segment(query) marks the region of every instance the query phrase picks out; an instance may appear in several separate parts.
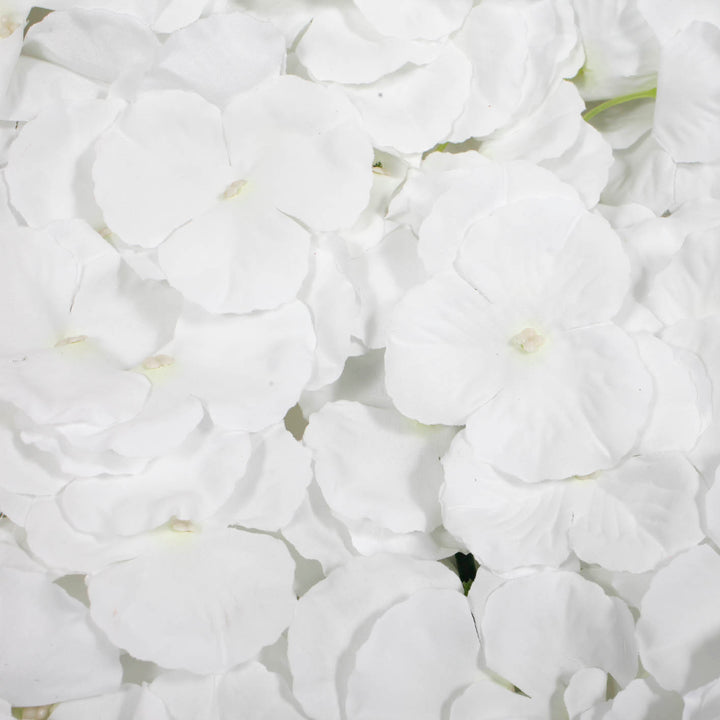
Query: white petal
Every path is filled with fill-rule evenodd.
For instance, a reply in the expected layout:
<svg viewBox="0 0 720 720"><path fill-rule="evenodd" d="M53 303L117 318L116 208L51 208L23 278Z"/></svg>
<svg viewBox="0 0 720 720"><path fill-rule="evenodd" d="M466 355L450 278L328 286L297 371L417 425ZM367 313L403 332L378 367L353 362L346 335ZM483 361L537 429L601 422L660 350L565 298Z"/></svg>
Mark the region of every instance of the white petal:
<svg viewBox="0 0 720 720"><path fill-rule="evenodd" d="M302 720L303 716L295 709L285 696L288 691L284 688L278 675L270 672L258 662L250 662L221 676L198 677L182 672L171 672L163 674L153 681L151 691L162 698L171 712L174 720L210 720L210 712L214 718L221 719L235 717L239 711L244 717L271 720Z"/></svg>
<svg viewBox="0 0 720 720"><path fill-rule="evenodd" d="M101 83L85 78L52 63L20 55L7 92L0 99L0 117L20 121L32 119L44 109L52 105L84 102L104 97L106 93Z"/></svg>
<svg viewBox="0 0 720 720"><path fill-rule="evenodd" d="M317 342L313 372L307 386L308 390L318 389L336 381L342 372L346 361L351 352L351 345L353 330L356 326L359 312L355 290L348 279L338 266L331 248L318 244L312 251L309 273L299 297L309 308L313 316L314 326Z"/></svg>
<svg viewBox="0 0 720 720"><path fill-rule="evenodd" d="M482 675L481 679L477 679L463 691L451 705L450 716L449 720L503 720L509 718L527 720L541 720L546 717L542 703L535 703L532 699L516 693L498 682Z"/></svg>
<svg viewBox="0 0 720 720"><path fill-rule="evenodd" d="M179 322L175 338L166 351L176 362L167 369L169 382L174 382L202 400L215 422L229 429L256 431L280 421L296 402L310 374L315 340L308 311L300 302L292 302L272 311L243 316L218 315L212 316L200 312L186 313Z"/></svg>
<svg viewBox="0 0 720 720"><path fill-rule="evenodd" d="M568 682L575 672L586 667L598 667L611 674L622 687L631 681L637 671L637 653L635 647L633 618L622 600L606 596L600 587L573 573L555 571L536 574L508 581L493 592L488 599L481 626L486 659L489 667L532 697L537 696L548 698L555 692L558 682Z"/></svg>
<svg viewBox="0 0 720 720"><path fill-rule="evenodd" d="M130 476L80 480L71 483L59 497L60 506L67 519L80 531L101 536L114 535L131 536L159 527L174 517L187 521L200 523L214 513L230 496L238 479L242 476L250 456L250 439L245 433L198 430L175 452L155 460L143 471Z"/></svg>
<svg viewBox="0 0 720 720"><path fill-rule="evenodd" d="M598 668L586 668L578 671L571 678L563 695L564 704L570 717L575 719L582 712L605 700L609 678L606 673Z"/></svg>
<svg viewBox="0 0 720 720"><path fill-rule="evenodd" d="M252 452L244 475L237 485L235 492L223 511L223 516L229 512L233 524L268 531L278 531L289 523L305 498L306 489L312 479L311 454L281 425L277 425L252 436Z"/></svg>
<svg viewBox="0 0 720 720"><path fill-rule="evenodd" d="M420 283L426 277L418 256L417 241L409 228L401 227L387 235L380 243L363 254L350 260L345 268L360 298L362 318L364 328L363 339L366 345L372 349L386 346L387 327L390 321L390 316L397 303L410 288Z"/></svg>
<svg viewBox="0 0 720 720"><path fill-rule="evenodd" d="M129 70L141 71L149 66L160 46L157 38L145 24L120 10L113 12L75 7L66 11L59 10L51 13L42 22L32 26L28 32L23 50L24 54L58 65L82 76L105 83L110 83Z"/></svg>
<svg viewBox="0 0 720 720"><path fill-rule="evenodd" d="M669 152L675 162L717 162L720 158L720 134L717 129L717 118L720 111L720 28L708 23L694 22L671 39L663 48L659 70L655 116L653 133L661 146Z"/></svg>
<svg viewBox="0 0 720 720"><path fill-rule="evenodd" d="M528 305L539 319L568 328L588 325L612 318L619 310L629 290L630 280L630 263L618 237L604 219L586 212L577 203L563 199L538 198L509 204L478 220L470 227L461 246L456 263L457 270L473 287L494 304L507 303Z"/></svg>
<svg viewBox="0 0 720 720"><path fill-rule="evenodd" d="M140 375L122 370L117 364L101 354L92 340L83 338L75 342L0 363L0 397L14 404L39 424L83 423L101 429L129 419L141 411L148 394L149 382Z"/></svg>
<svg viewBox="0 0 720 720"><path fill-rule="evenodd" d="M437 498L442 476L439 458L446 450L452 434L450 429L422 427L393 410L373 408L356 403L337 402L328 404L312 416L304 435L304 442L313 452L316 478L330 507L339 515L357 519L369 519L381 526L395 532L430 531L441 524Z"/></svg>
<svg viewBox="0 0 720 720"><path fill-rule="evenodd" d="M600 200L600 196L608 180L610 168L613 162L612 148L605 138L586 121L581 126L573 144L559 157L542 161L541 166L556 174L559 179L575 188L587 208L594 208Z"/></svg>
<svg viewBox="0 0 720 720"><path fill-rule="evenodd" d="M573 0L573 7L585 50L585 60L582 70L575 81L584 98L591 100L604 100L648 89L653 86L659 58L660 47L656 36L638 8L639 3L622 0L600 3L589 0Z"/></svg>
<svg viewBox="0 0 720 720"><path fill-rule="evenodd" d="M99 227L102 215L94 200L92 182L87 161L91 146L99 135L112 123L123 106L119 101L94 100L89 102L70 105L66 103L50 106L23 127L9 152L6 176L13 205L29 225L38 226L58 219L80 217Z"/></svg>
<svg viewBox="0 0 720 720"><path fill-rule="evenodd" d="M612 205L635 203L644 205L660 216L673 206L673 189L675 173L675 163L667 151L661 147L651 133L647 133L629 147L615 152L615 161L610 169L609 179L601 197L602 202Z"/></svg>
<svg viewBox="0 0 720 720"><path fill-rule="evenodd" d="M301 38L296 49L297 56L315 80L359 84L372 82L398 69L410 61L419 64L430 61L439 49L435 44L386 37L378 34L353 4L341 7L327 6L317 13Z"/></svg>
<svg viewBox="0 0 720 720"><path fill-rule="evenodd" d="M490 303L453 272L447 272L436 276L426 283L410 290L397 306L390 322L386 355L386 385L389 394L401 412L425 424L462 424L473 411L496 395L504 378L504 359L496 354L496 331L489 319Z"/></svg>
<svg viewBox="0 0 720 720"><path fill-rule="evenodd" d="M633 340L613 324L600 324L553 335L538 353L522 355L516 352L517 367L500 392L471 415L467 422L467 435L478 457L504 471L530 482L588 474L598 469L612 467L633 447L647 419L652 395L652 380L640 360Z"/></svg>
<svg viewBox="0 0 720 720"><path fill-rule="evenodd" d="M637 626L638 644L643 665L664 689L685 692L699 687L718 677L720 673L720 619L716 610L720 599L720 557L710 546L704 545L685 552L658 571L642 601L641 611Z"/></svg>
<svg viewBox="0 0 720 720"><path fill-rule="evenodd" d="M586 504L584 512L576 511L570 534L573 549L582 560L588 563L596 563L612 570L639 573L651 569L661 562L701 541L703 537L695 497L698 487L698 473L682 455L673 453L661 453L654 455L633 457L614 469L600 473L598 477L580 481L575 488L584 495L577 499Z"/></svg>
<svg viewBox="0 0 720 720"><path fill-rule="evenodd" d="M97 720L101 718L105 720L124 720L130 716L134 720L171 720L171 716L162 701L154 694L144 687L130 684L125 684L119 692L65 702L52 709L53 720Z"/></svg>
<svg viewBox="0 0 720 720"><path fill-rule="evenodd" d="M278 30L268 22L262 22L240 12L211 14L173 33L163 45L155 66L146 81L149 87L175 88L192 90L220 107L224 107L233 95L250 89L265 80L279 76L285 60L285 42Z"/></svg>
<svg viewBox="0 0 720 720"><path fill-rule="evenodd" d="M571 509L566 495L567 485L564 481L557 483L547 482L531 485L505 478L490 466L478 461L462 433L454 441L449 452L443 458L445 482L441 492L441 502L444 525L453 535L462 541L479 562L498 571L505 571L529 565L542 565L559 566L570 554L568 535Z"/></svg>
<svg viewBox="0 0 720 720"><path fill-rule="evenodd" d="M651 678L634 680L625 688L620 691L611 701L599 704L581 716L580 720L682 720L687 720L683 712L683 700L679 695L662 690Z"/></svg>
<svg viewBox="0 0 720 720"><path fill-rule="evenodd" d="M451 590L429 589L414 593L410 598L395 605L381 616L372 627L368 638L358 651L348 685L346 708L348 720L372 720L383 717L399 720L434 720L442 715L442 710L451 699L477 676L480 647L467 601L461 594Z"/></svg>
<svg viewBox="0 0 720 720"><path fill-rule="evenodd" d="M423 66L409 65L369 85L347 87L346 92L359 111L375 146L402 153L417 153L426 151L445 139L463 108L468 94L471 75L470 64L466 57L451 44L447 44L435 60Z"/></svg>
<svg viewBox="0 0 720 720"><path fill-rule="evenodd" d="M0 476L0 487L10 492L28 495L53 495L66 483L68 479L44 463L41 455L17 441L10 414L5 409L2 414L3 421L0 425L0 456L4 470Z"/></svg>
<svg viewBox="0 0 720 720"><path fill-rule="evenodd" d="M118 652L91 623L85 607L39 573L3 568L0 572L0 603L3 609L0 625L0 694L16 706L38 706L114 690L119 687L122 675Z"/></svg>
<svg viewBox="0 0 720 720"><path fill-rule="evenodd" d="M336 567L341 566L356 554L346 528L331 512L317 484L313 481L309 486L305 497L291 521L282 530L283 536L287 538L304 558L318 561L326 574Z"/></svg>
<svg viewBox="0 0 720 720"><path fill-rule="evenodd" d="M210 206L232 180L228 163L219 110L194 93L171 90L142 93L97 144L97 157L93 169L96 197L109 227L127 243L150 247L156 246L175 229Z"/></svg>
<svg viewBox="0 0 720 720"><path fill-rule="evenodd" d="M651 416L637 450L644 453L676 450L686 452L692 450L701 434L707 429L712 417L712 387L703 363L698 356L678 348L674 348L654 336L643 334L636 337L643 361L653 377L655 389Z"/></svg>
<svg viewBox="0 0 720 720"><path fill-rule="evenodd" d="M310 236L298 223L278 211L264 200L253 197L253 187L243 187L240 196L221 201L173 232L158 250L159 263L169 282L190 300L215 313L242 313L273 308L294 299L307 273Z"/></svg>
<svg viewBox="0 0 720 720"><path fill-rule="evenodd" d="M686 711L686 715L682 720L715 720L720 714L720 680L716 680L700 688L685 695L684 700L684 707Z"/></svg>
<svg viewBox="0 0 720 720"><path fill-rule="evenodd" d="M223 671L254 656L263 646L271 644L289 624L296 600L293 590L294 563L282 542L268 536L228 529L204 533L170 531L154 549L132 560L111 566L87 579L91 616L112 640L138 658L155 662L165 667L183 669L200 674Z"/></svg>
<svg viewBox="0 0 720 720"><path fill-rule="evenodd" d="M368 202L372 179L372 148L355 110L339 91L290 76L282 76L234 99L223 114L231 162L243 179L254 185L282 211L317 230L326 230L351 226Z"/></svg>
<svg viewBox="0 0 720 720"><path fill-rule="evenodd" d="M318 720L332 720L340 715L354 654L360 643L379 613L423 588L438 588L452 590L462 599L457 590L460 586L457 576L440 564L388 555L376 555L368 558L356 558L349 561L311 589L300 599L288 635L288 657L293 676L293 689L307 713Z"/></svg>
<svg viewBox="0 0 720 720"><path fill-rule="evenodd" d="M439 5L430 0L354 0L355 4L380 33L393 37L406 38L438 39L458 29L472 7L472 0L448 0Z"/></svg>
<svg viewBox="0 0 720 720"><path fill-rule="evenodd" d="M57 243L50 233L22 228L15 229L5 228L0 238L3 256L1 283L0 322L5 331L0 338L0 352L3 356L16 355L21 357L29 351L50 347L62 338L81 268L71 253Z"/></svg>

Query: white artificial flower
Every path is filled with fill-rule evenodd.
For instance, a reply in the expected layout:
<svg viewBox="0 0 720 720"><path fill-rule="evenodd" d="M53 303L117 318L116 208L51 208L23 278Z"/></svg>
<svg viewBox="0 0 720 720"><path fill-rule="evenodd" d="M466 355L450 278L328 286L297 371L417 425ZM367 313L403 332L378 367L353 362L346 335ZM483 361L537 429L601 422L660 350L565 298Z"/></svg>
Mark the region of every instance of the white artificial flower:
<svg viewBox="0 0 720 720"><path fill-rule="evenodd" d="M393 315L386 355L387 390L400 411L422 423L467 424L467 434L479 458L528 482L587 474L613 465L634 446L647 419L652 395L651 380L630 337L610 321L618 311L629 289L629 264L619 240L606 223L569 200L525 200L502 206L491 215L476 220L465 234L455 266L408 292Z"/></svg>
<svg viewBox="0 0 720 720"><path fill-rule="evenodd" d="M97 200L108 224L126 243L159 248L159 264L170 282L189 298L213 312L245 312L273 307L294 298L307 272L309 236L301 222L319 231L351 225L367 203L371 182L371 148L351 105L337 93L294 77L282 76L240 94L229 103L222 117L218 108L194 93L176 90L142 92L99 142L93 173Z"/></svg>

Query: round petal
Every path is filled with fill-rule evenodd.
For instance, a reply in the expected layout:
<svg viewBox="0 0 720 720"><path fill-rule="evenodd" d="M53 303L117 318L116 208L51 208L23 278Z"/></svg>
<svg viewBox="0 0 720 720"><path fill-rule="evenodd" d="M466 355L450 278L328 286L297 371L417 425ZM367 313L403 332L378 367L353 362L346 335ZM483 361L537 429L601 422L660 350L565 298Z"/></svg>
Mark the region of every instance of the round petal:
<svg viewBox="0 0 720 720"><path fill-rule="evenodd" d="M303 439L314 455L315 476L329 505L338 515L358 519L369 519L381 526L395 532L430 531L441 524L437 500L442 474L439 458L446 450L453 432L447 428L428 428L408 420L394 410L368 407L358 403L341 401L327 404L311 417Z"/></svg>
<svg viewBox="0 0 720 720"><path fill-rule="evenodd" d="M95 202L88 162L91 147L97 138L114 120L122 108L122 103L116 100L93 100L88 102L70 105L66 103L51 105L23 127L9 151L6 173L12 204L30 226L39 226L58 219L80 217L91 223L100 224L101 214Z"/></svg>
<svg viewBox="0 0 720 720"><path fill-rule="evenodd" d="M118 650L90 623L87 609L58 586L50 582L43 574L2 567L0 571L0 673L0 695L16 706L38 706L114 690L120 686L122 674Z"/></svg>
<svg viewBox="0 0 720 720"><path fill-rule="evenodd" d="M702 545L678 556L657 572L642 600L640 616L637 626L638 644L643 665L663 688L683 693L697 688L718 677L720 673L720 620L717 609L720 598L720 557L710 546Z"/></svg>
<svg viewBox="0 0 720 720"><path fill-rule="evenodd" d="M653 133L658 142L672 157L676 162L716 162L720 160L720 133L717 128L717 118L720 113L720 28L709 23L694 22L673 37L663 48L658 75L657 94Z"/></svg>
<svg viewBox="0 0 720 720"><path fill-rule="evenodd" d="M121 690L115 693L65 702L52 709L53 720L96 720L100 717L104 720L125 720L128 716L135 720L173 720L163 702L154 694L144 687L127 683Z"/></svg>
<svg viewBox="0 0 720 720"><path fill-rule="evenodd" d="M186 392L201 398L214 422L229 429L257 431L282 420L286 413L296 402L310 375L315 339L308 311L303 304L294 301L276 310L244 316L210 315L197 311L189 311L180 319L174 340L165 350L174 361L169 367L159 368L154 373L167 374L166 381L185 388Z"/></svg>
<svg viewBox="0 0 720 720"><path fill-rule="evenodd" d="M149 392L149 382L138 374L122 370L118 365L99 352L95 343L81 336L77 341L0 363L0 397L14 404L39 424L51 424L80 423L100 429L128 420L140 412Z"/></svg>
<svg viewBox="0 0 720 720"><path fill-rule="evenodd" d="M299 601L288 635L288 657L293 677L293 691L307 713L318 720L331 720L341 715L341 709L355 651L379 613L424 588L451 589L462 600L458 592L460 585L456 575L440 564L396 556L380 554L365 558L359 557L350 560L308 591ZM462 640L463 645L469 641L467 637Z"/></svg>
<svg viewBox="0 0 720 720"><path fill-rule="evenodd" d="M631 682L637 671L637 655L634 636L634 621L626 605L620 599L608 597L601 588L574 573L555 571L535 574L508 581L490 594L481 623L486 661L491 669L532 697L539 696L549 698L555 691L559 682L567 683L575 672L586 667L600 668L611 674L621 686Z"/></svg>
<svg viewBox="0 0 720 720"><path fill-rule="evenodd" d="M615 325L599 324L549 336L546 344L536 353L515 353L511 360L517 364L504 386L494 397L471 414L467 422L467 436L479 459L529 482L583 475L615 465L633 446L646 422L652 398L652 381L640 359L634 341Z"/></svg>
<svg viewBox="0 0 720 720"><path fill-rule="evenodd" d="M465 55L451 44L446 44L435 60L422 66L407 65L396 72L368 85L347 86L345 92L359 111L375 146L402 153L422 153L445 139L450 132L454 121L461 113L467 98L471 74L470 64Z"/></svg>
<svg viewBox="0 0 720 720"><path fill-rule="evenodd" d="M278 675L269 672L261 663L252 661L224 675L200 677L183 672L172 672L164 673L154 680L151 686L152 692L163 700L172 714L173 720L196 720L207 717L209 707L218 719L237 717L239 710L246 718L274 720L303 720L303 716L293 706L285 695L286 691Z"/></svg>
<svg viewBox="0 0 720 720"><path fill-rule="evenodd" d="M140 659L152 661L168 668L185 669L198 674L221 672L254 657L261 648L274 642L290 622L296 600L293 590L294 564L284 543L268 536L228 529L214 532L168 532L155 548L132 560L111 566L88 578L90 611L94 620L113 642Z"/></svg>
<svg viewBox="0 0 720 720"><path fill-rule="evenodd" d="M235 94L249 90L265 80L279 76L285 61L285 44L282 35L271 23L260 21L242 12L215 13L171 34L163 45L153 69L146 80L147 86L192 90L218 106L223 108Z"/></svg>
<svg viewBox="0 0 720 720"><path fill-rule="evenodd" d="M73 255L45 232L26 228L5 228L0 237L3 261L1 266L2 272L0 312L0 321L5 329L0 341L0 352L4 356L16 355L21 357L29 351L50 347L63 337L66 320L77 288L77 282L80 269Z"/></svg>
<svg viewBox="0 0 720 720"><path fill-rule="evenodd" d="M467 232L456 261L457 270L473 287L493 304L509 303L526 305L546 323L555 323L564 328L584 326L610 319L618 312L629 290L630 282L630 264L619 239L604 219L586 212L577 203L563 199L542 198L511 203L476 221Z"/></svg>
<svg viewBox="0 0 720 720"><path fill-rule="evenodd" d="M462 424L472 412L495 396L503 384L505 359L496 352L496 346L506 346L506 339L498 333L490 317L491 307L487 300L452 272L448 271L409 291L396 307L390 322L386 355L386 387L393 401L401 412L425 424L441 423L451 425Z"/></svg>
<svg viewBox="0 0 720 720"><path fill-rule="evenodd" d="M570 531L572 547L578 556L587 563L596 563L611 570L638 573L650 570L661 562L701 541L703 537L695 497L699 485L697 470L681 455L672 452L631 458L618 467L576 484L577 500L586 508L584 512L575 511L575 519Z"/></svg>
<svg viewBox="0 0 720 720"><path fill-rule="evenodd" d="M443 458L445 481L440 495L444 526L468 548L480 563L497 571L505 571L530 565L544 565L559 566L570 554L568 538L571 511L565 482L554 483L548 482L531 485L506 478L488 465L477 460L465 436L461 434L454 440L449 452Z"/></svg>
<svg viewBox="0 0 720 720"><path fill-rule="evenodd" d="M372 627L368 638L358 651L348 685L346 708L348 720L372 720L383 717L399 720L436 720L448 702L477 676L480 647L469 606L462 594L450 590L430 589L417 592L406 600L395 605L383 614Z"/></svg>
<svg viewBox="0 0 720 720"><path fill-rule="evenodd" d="M435 44L381 36L352 4L340 7L327 6L318 11L297 45L296 52L298 58L315 80L353 84L369 83L397 70L408 62L419 64L430 61L439 49Z"/></svg>
<svg viewBox="0 0 720 720"><path fill-rule="evenodd" d="M59 498L60 506L66 518L80 531L100 536L111 535L132 536L161 526L173 517L192 522L202 522L215 512L230 496L238 479L242 476L250 455L250 439L245 433L199 430L176 451L152 462L145 470L130 476L105 477L96 479L77 480L69 485Z"/></svg>
<svg viewBox="0 0 720 720"><path fill-rule="evenodd" d="M66 10L57 9L29 29L23 50L25 54L65 68L79 75L105 83L111 83L128 71L143 71L150 65L160 45L157 37L144 23L119 9L114 11L73 7Z"/></svg>
<svg viewBox="0 0 720 720"><path fill-rule="evenodd" d="M312 478L311 457L309 451L296 441L283 425L276 425L252 436L252 452L244 475L237 485L232 497L226 504L221 515L231 517L231 523L245 527L268 531L278 531L289 523L305 498L306 490Z"/></svg>
<svg viewBox="0 0 720 720"><path fill-rule="evenodd" d="M324 387L338 379L352 350L353 330L356 326L359 311L355 290L348 279L337 265L331 248L323 245L319 245L311 252L310 271L299 296L309 308L313 316L317 345L315 354L313 372L307 386L308 391Z"/></svg>
<svg viewBox="0 0 720 720"><path fill-rule="evenodd" d="M372 25L381 33L392 37L405 38L439 39L459 28L472 7L472 0L447 0L440 4L427 0L354 0L355 4Z"/></svg>
<svg viewBox="0 0 720 720"><path fill-rule="evenodd" d="M159 263L169 282L187 298L214 313L244 313L272 308L294 299L307 273L310 240L308 232L296 222L254 195L252 187L243 187L239 196L223 200L173 232L158 250Z"/></svg>

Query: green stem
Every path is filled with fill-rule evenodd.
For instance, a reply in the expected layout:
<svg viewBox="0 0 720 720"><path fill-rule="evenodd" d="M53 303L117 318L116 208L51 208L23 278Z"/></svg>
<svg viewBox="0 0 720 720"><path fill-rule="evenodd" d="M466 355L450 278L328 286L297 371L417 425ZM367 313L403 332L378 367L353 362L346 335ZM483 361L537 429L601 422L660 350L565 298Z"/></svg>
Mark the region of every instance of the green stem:
<svg viewBox="0 0 720 720"><path fill-rule="evenodd" d="M588 122L601 113L610 108L620 104L640 99L651 98L655 98L657 93L657 88L653 88L649 90L633 93L617 97L603 102L589 110L585 111L581 116Z"/></svg>

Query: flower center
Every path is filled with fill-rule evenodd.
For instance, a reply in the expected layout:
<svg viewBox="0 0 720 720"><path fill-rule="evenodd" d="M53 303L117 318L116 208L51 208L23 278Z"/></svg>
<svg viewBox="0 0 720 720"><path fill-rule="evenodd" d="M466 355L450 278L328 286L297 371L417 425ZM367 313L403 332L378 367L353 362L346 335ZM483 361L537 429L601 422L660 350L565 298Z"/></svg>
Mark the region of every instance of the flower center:
<svg viewBox="0 0 720 720"><path fill-rule="evenodd" d="M183 533L187 533L194 532L196 528L192 521L180 519L173 517L169 524L172 531Z"/></svg>
<svg viewBox="0 0 720 720"><path fill-rule="evenodd" d="M13 34L19 26L19 24L13 20L10 16L6 15L2 15L0 18L0 38L6 38Z"/></svg>
<svg viewBox="0 0 720 720"><path fill-rule="evenodd" d="M59 347L76 344L84 342L88 337L84 335L79 335L77 336L73 336L61 339L56 343L55 347Z"/></svg>
<svg viewBox="0 0 720 720"><path fill-rule="evenodd" d="M509 343L517 349L525 353L535 353L545 344L545 337L541 335L533 328L524 328L522 331L510 338Z"/></svg>
<svg viewBox="0 0 720 720"><path fill-rule="evenodd" d="M247 184L247 180L241 179L233 182L229 185L221 195L220 199L224 200L231 199L238 196L242 191Z"/></svg>
<svg viewBox="0 0 720 720"><path fill-rule="evenodd" d="M174 362L174 358L168 355L160 354L160 355L149 357L142 364L144 369L149 370L153 370L158 369L172 365Z"/></svg>

